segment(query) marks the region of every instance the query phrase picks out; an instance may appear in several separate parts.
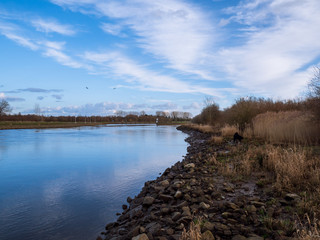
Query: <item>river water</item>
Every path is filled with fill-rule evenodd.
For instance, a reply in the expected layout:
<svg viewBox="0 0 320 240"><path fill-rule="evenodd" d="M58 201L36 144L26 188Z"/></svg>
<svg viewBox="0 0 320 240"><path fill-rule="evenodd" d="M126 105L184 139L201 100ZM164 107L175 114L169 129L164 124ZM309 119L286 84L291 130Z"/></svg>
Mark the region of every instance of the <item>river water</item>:
<svg viewBox="0 0 320 240"><path fill-rule="evenodd" d="M121 211L121 206L125 203L128 196L133 197L138 194L146 181L154 179L169 166L181 160L186 151L187 144L184 140L186 135L171 126L135 125L111 125L96 127L84 127L68 129L53 129L37 130L33 129L0 131L0 239L7 240L16 239L33 240L42 239L66 240L75 239L82 240L95 239L104 228L107 223L116 220L116 213Z"/></svg>

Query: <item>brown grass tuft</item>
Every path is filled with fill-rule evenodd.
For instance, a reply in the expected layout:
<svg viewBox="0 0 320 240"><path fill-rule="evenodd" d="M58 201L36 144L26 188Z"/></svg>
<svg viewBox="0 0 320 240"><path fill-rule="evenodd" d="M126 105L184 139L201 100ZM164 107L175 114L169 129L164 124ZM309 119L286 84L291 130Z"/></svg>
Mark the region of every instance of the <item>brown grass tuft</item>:
<svg viewBox="0 0 320 240"><path fill-rule="evenodd" d="M180 238L180 240L201 240L201 232L200 221L197 221L197 223L194 223L193 220L190 224L188 232L184 227L182 234Z"/></svg>
<svg viewBox="0 0 320 240"><path fill-rule="evenodd" d="M221 144L223 141L223 137L219 136L212 136L210 140L208 140L212 143L217 144Z"/></svg>
<svg viewBox="0 0 320 240"><path fill-rule="evenodd" d="M213 127L209 125L203 125L193 124L190 124L186 125L186 126L197 131L204 133L211 133L215 132Z"/></svg>
<svg viewBox="0 0 320 240"><path fill-rule="evenodd" d="M234 125L230 126L232 125L225 125L225 126L221 128L221 135L224 137L230 137L234 135L236 131L237 132L238 132L238 128Z"/></svg>

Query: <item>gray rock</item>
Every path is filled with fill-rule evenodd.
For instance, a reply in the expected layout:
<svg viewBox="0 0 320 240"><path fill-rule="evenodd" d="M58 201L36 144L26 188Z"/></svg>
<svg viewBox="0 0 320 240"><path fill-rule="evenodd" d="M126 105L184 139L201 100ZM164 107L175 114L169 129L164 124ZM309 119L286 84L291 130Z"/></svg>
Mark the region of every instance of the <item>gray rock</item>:
<svg viewBox="0 0 320 240"><path fill-rule="evenodd" d="M232 237L232 240L246 240L247 238L241 235L236 235Z"/></svg>
<svg viewBox="0 0 320 240"><path fill-rule="evenodd" d="M204 232L208 230L211 231L213 231L215 226L216 225L210 222L205 222L203 225L202 229Z"/></svg>
<svg viewBox="0 0 320 240"><path fill-rule="evenodd" d="M178 190L175 194L174 197L174 198L178 199L182 197L182 192Z"/></svg>
<svg viewBox="0 0 320 240"><path fill-rule="evenodd" d="M182 217L180 216L182 216L180 212L174 212L172 216L172 220L175 221L176 221Z"/></svg>
<svg viewBox="0 0 320 240"><path fill-rule="evenodd" d="M187 206L183 207L182 208L182 212L183 210L182 216L191 216L190 208Z"/></svg>
<svg viewBox="0 0 320 240"><path fill-rule="evenodd" d="M191 163L184 165L184 168L195 168L195 164L194 163Z"/></svg>
<svg viewBox="0 0 320 240"><path fill-rule="evenodd" d="M257 209L256 208L254 205L248 205L246 208L246 210L250 213L255 213Z"/></svg>
<svg viewBox="0 0 320 240"><path fill-rule="evenodd" d="M200 208L205 210L210 208L210 205L203 202L201 202L199 206Z"/></svg>
<svg viewBox="0 0 320 240"><path fill-rule="evenodd" d="M165 202L168 202L174 199L172 196L163 194L161 194L160 193L159 198Z"/></svg>
<svg viewBox="0 0 320 240"><path fill-rule="evenodd" d="M142 234L141 234L137 236L132 238L132 240L149 240L148 236L144 233Z"/></svg>
<svg viewBox="0 0 320 240"><path fill-rule="evenodd" d="M160 182L160 185L164 187L168 187L170 184L171 183L167 180L164 180Z"/></svg>
<svg viewBox="0 0 320 240"><path fill-rule="evenodd" d="M215 239L211 231L208 230L204 232L201 237L201 240L215 240Z"/></svg>
<svg viewBox="0 0 320 240"><path fill-rule="evenodd" d="M288 193L290 194L286 194L285 199L285 200L290 201L300 201L301 199L301 197L296 194L292 193Z"/></svg>
<svg viewBox="0 0 320 240"><path fill-rule="evenodd" d="M143 205L145 206L149 206L153 204L155 200L154 198L150 196L146 196L143 201Z"/></svg>

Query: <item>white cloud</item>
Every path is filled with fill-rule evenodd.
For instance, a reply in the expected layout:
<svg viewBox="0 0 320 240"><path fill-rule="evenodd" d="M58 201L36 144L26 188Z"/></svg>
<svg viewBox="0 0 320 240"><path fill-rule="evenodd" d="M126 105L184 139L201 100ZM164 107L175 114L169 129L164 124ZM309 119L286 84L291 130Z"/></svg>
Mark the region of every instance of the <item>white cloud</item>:
<svg viewBox="0 0 320 240"><path fill-rule="evenodd" d="M317 9L320 9L320 2L316 0L297 1L289 0L277 0L271 1L257 0L253 2L247 1L234 8L227 10L233 14L230 19L248 27L249 31L244 32L241 37L246 40L245 44L239 45L232 48L225 48L219 52L219 56L216 60L218 66L224 70L235 85L253 93L259 93L263 95L276 96L284 98L290 98L295 97L302 91L310 77L308 66L312 65L314 60L320 56L320 33L318 27L320 24L320 16ZM261 27L262 21L268 26ZM252 27L257 29L251 32Z"/></svg>
<svg viewBox="0 0 320 240"><path fill-rule="evenodd" d="M32 25L36 28L37 31L39 31L47 33L53 32L58 33L63 35L67 35L71 36L75 34L76 34L76 32L72 26L68 25L64 25L59 23L55 20L47 20L41 19L37 19L32 21Z"/></svg>
<svg viewBox="0 0 320 240"><path fill-rule="evenodd" d="M138 64L132 60L116 52L108 53L102 53L86 52L83 57L88 60L95 64L99 65L100 71L107 70L109 75L111 70L115 76L118 76L124 79L129 83L134 84L140 89L144 90L157 91L161 91L177 93L201 93L214 96L223 97L216 89L202 87L193 84L189 84L185 82L170 76L160 74L154 71L149 70L145 66Z"/></svg>
<svg viewBox="0 0 320 240"><path fill-rule="evenodd" d="M88 1L60 0L52 0L53 3L79 11L84 8L94 8L97 13L118 20L132 30L137 36L138 45L151 54L160 60L165 62L168 67L187 73L195 74L206 79L213 79L213 76L205 69L208 53L216 37L214 28L209 19L200 9L195 6L179 0L161 0L151 1L147 0L117 1L96 1L92 0ZM113 26L107 25L106 31L115 34L120 30Z"/></svg>
<svg viewBox="0 0 320 240"><path fill-rule="evenodd" d="M119 25L114 24L104 23L101 25L101 29L105 32L112 35L123 37L126 35L122 33L122 28L123 28L122 26L118 24Z"/></svg>

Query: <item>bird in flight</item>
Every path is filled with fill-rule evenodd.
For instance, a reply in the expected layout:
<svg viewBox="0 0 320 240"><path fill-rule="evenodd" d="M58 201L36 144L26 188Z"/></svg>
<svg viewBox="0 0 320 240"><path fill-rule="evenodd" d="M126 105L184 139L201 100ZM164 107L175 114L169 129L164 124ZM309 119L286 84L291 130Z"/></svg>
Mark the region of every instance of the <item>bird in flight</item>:
<svg viewBox="0 0 320 240"><path fill-rule="evenodd" d="M88 89L88 87L85 88Z"/></svg>

